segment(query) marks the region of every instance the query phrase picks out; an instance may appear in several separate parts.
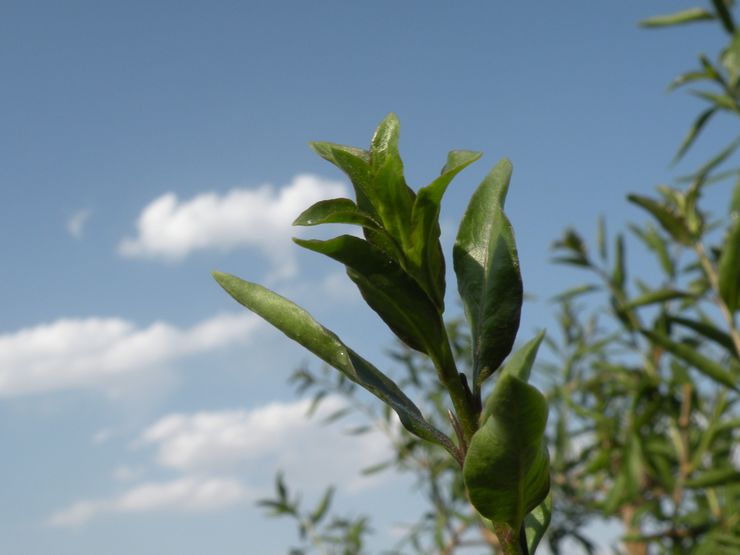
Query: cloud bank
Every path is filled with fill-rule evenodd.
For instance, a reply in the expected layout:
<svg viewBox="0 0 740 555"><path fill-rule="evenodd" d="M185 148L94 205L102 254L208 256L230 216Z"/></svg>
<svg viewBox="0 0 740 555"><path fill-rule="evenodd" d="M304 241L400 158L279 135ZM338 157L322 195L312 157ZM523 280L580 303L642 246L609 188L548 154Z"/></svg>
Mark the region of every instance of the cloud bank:
<svg viewBox="0 0 740 555"><path fill-rule="evenodd" d="M0 336L0 398L72 388L90 387L104 384L109 379L129 373L152 368L192 354L210 351L246 340L261 323L257 316L248 313L230 314L224 313L205 320L189 328L180 328L164 322L156 322L143 329L128 321L118 318L61 319L51 323L38 325Z"/></svg>
<svg viewBox="0 0 740 555"><path fill-rule="evenodd" d="M255 248L270 259L277 275L290 277L296 270L294 260L290 254L290 237L292 233L292 221L308 206L322 199L346 196L346 187L340 182L325 180L312 175L304 174L297 176L287 185L277 190L269 183L254 189L234 189L223 195L204 193L187 200L181 200L173 193L167 193L154 200L142 210L136 225L136 236L124 238L119 245L119 253L125 257L175 261L181 260L197 251L209 250L230 251L240 247Z"/></svg>

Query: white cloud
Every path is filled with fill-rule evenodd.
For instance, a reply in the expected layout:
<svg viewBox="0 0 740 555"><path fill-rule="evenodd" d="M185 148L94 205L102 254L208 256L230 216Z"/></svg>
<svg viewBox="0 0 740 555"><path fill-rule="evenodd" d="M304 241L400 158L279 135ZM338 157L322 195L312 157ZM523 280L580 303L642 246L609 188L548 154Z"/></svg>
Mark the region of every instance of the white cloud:
<svg viewBox="0 0 740 555"><path fill-rule="evenodd" d="M91 214L89 210L79 210L72 215L67 221L66 226L68 232L74 239L81 239L83 235L85 225Z"/></svg>
<svg viewBox="0 0 740 555"><path fill-rule="evenodd" d="M156 461L162 466L188 473L216 472L238 468L248 471L252 468L282 469L290 480L303 484L315 483L320 484L337 483L351 492L366 488L384 478L376 476L370 477L359 475L360 470L391 456L387 438L377 430L360 436L343 434L341 427L323 425L320 420L345 405L341 399L331 396L324 400L312 419L305 417L311 401L307 399L290 403L276 402L250 410L234 410L203 412L188 414L178 413L165 416L144 431L139 439L141 443L156 446Z"/></svg>
<svg viewBox="0 0 740 555"><path fill-rule="evenodd" d="M61 389L102 385L113 378L161 365L182 357L215 349L246 340L260 321L256 316L248 313L219 314L192 327L183 329L164 322L156 322L145 328L140 328L128 321L117 318L62 319L0 336L0 397L26 394Z"/></svg>
<svg viewBox="0 0 740 555"><path fill-rule="evenodd" d="M126 257L179 260L198 250L212 250L229 251L239 247L251 247L259 250L270 259L278 275L289 276L295 272L295 262L290 253L290 237L292 233L292 221L307 207L320 200L346 195L346 187L339 182L325 180L315 176L305 174L296 176L289 184L278 190L268 184L252 189L234 189L224 195L205 193L181 202L174 193L168 193L156 199L144 208L137 221L137 236L123 239L119 246L119 253Z"/></svg>
<svg viewBox="0 0 740 555"><path fill-rule="evenodd" d="M159 511L164 512L201 512L225 509L249 500L253 497L240 481L231 479L184 477L173 481L159 483L155 482L141 484L126 491L114 498L82 501L75 503L51 516L48 521L48 525L60 527L73 527L82 525L94 518L107 513L142 513Z"/></svg>

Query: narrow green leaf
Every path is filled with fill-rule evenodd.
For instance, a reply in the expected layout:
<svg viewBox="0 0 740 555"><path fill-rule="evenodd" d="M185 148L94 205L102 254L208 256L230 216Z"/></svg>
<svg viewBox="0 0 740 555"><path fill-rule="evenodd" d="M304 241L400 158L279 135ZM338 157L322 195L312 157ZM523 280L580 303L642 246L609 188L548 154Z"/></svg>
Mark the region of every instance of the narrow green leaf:
<svg viewBox="0 0 740 555"><path fill-rule="evenodd" d="M682 291L670 289L662 289L648 292L629 301L623 308L629 309L660 303L676 299L683 298L692 297L692 294Z"/></svg>
<svg viewBox="0 0 740 555"><path fill-rule="evenodd" d="M299 215L292 224L296 226L311 226L328 223L354 224L366 227L375 228L380 228L380 225L375 221L371 215L361 210L352 200L344 198L337 198L317 202Z"/></svg>
<svg viewBox="0 0 740 555"><path fill-rule="evenodd" d="M736 391L739 391L736 377L722 365L698 353L694 348L682 343L675 342L663 334L643 329L640 332L651 341L694 367L700 372L713 380L726 386Z"/></svg>
<svg viewBox="0 0 740 555"><path fill-rule="evenodd" d="M525 382L528 382L532 367L535 361L538 349L545 335L545 331L543 329L537 336L512 354L505 363L500 375L510 375L516 377ZM485 380L487 376L481 375L481 381Z"/></svg>
<svg viewBox="0 0 740 555"><path fill-rule="evenodd" d="M727 350L737 358L740 353L736 352L732 339L729 335L713 325L706 322L692 320L680 317L676 317L670 316L668 319L670 323L675 323L684 326L713 341Z"/></svg>
<svg viewBox="0 0 740 555"><path fill-rule="evenodd" d="M321 325L306 311L287 299L261 286L221 272L213 272L214 278L236 301L257 314L331 366L393 408L405 428L418 437L442 445L451 453L456 453L456 448L449 438L426 421L418 408L398 387L395 383L371 364L349 348L332 332Z"/></svg>
<svg viewBox="0 0 740 555"><path fill-rule="evenodd" d="M445 264L439 239L440 235L439 216L442 198L450 182L460 171L480 158L481 153L468 151L451 151L440 176L429 185L419 190L412 209L410 235L404 249L410 271L440 308L443 311L445 287Z"/></svg>
<svg viewBox="0 0 740 555"><path fill-rule="evenodd" d="M549 299L554 302L563 302L571 300L582 295L601 290L601 286L590 284L584 284L569 289Z"/></svg>
<svg viewBox="0 0 740 555"><path fill-rule="evenodd" d="M643 208L656 218L661 227L671 235L676 240L682 244L687 245L691 243L691 237L687 228L684 220L668 207L650 198L634 194L630 194L627 198L631 202Z"/></svg>
<svg viewBox="0 0 740 555"><path fill-rule="evenodd" d="M440 314L434 304L416 282L393 260L387 254L370 243L354 236L344 235L327 241L294 239L297 244L310 250L324 254L346 265L349 277L355 282L367 303L383 320L399 338L411 347L427 354L438 362L444 356L441 350L447 344L446 335Z"/></svg>
<svg viewBox="0 0 740 555"><path fill-rule="evenodd" d="M552 514L552 495L549 493L542 503L541 503L525 517L524 522L526 536L529 554L533 555L550 523Z"/></svg>
<svg viewBox="0 0 740 555"><path fill-rule="evenodd" d="M623 291L626 280L626 274L624 237L620 234L616 236L615 245L615 254L614 267L612 273L612 284L621 291Z"/></svg>
<svg viewBox="0 0 740 555"><path fill-rule="evenodd" d="M668 89L669 92L674 90L688 83L689 83L706 79L710 79L712 77L705 71L690 71L679 75L669 84Z"/></svg>
<svg viewBox="0 0 740 555"><path fill-rule="evenodd" d="M547 418L547 402L541 393L534 387L511 375L503 375L498 381L494 390L486 404L486 412L490 416L473 436L464 462L463 475L471 502L480 514L494 522L509 524L513 530L519 530L526 515L544 501L549 491L549 458L544 439L544 434Z"/></svg>
<svg viewBox="0 0 740 555"><path fill-rule="evenodd" d="M724 241L721 255L718 266L719 288L719 293L723 301L732 313L740 308L740 214L735 213L731 218L731 221L727 235Z"/></svg>
<svg viewBox="0 0 740 555"><path fill-rule="evenodd" d="M736 100L732 96L725 94L719 94L706 91L692 91L692 94L709 102L715 105L715 107L734 112L738 112L738 105Z"/></svg>
<svg viewBox="0 0 740 555"><path fill-rule="evenodd" d="M645 19L639 22L639 25L643 27L663 27L712 20L716 18L712 13L700 8L692 8L666 15L655 16L650 18Z"/></svg>
<svg viewBox="0 0 740 555"><path fill-rule="evenodd" d="M606 224L603 214L598 217L597 234L597 245L600 256L602 260L606 260L608 255L607 245L607 241Z"/></svg>
<svg viewBox="0 0 740 555"><path fill-rule="evenodd" d="M489 374L497 369L511 350L518 328L523 297L522 284L513 230L503 208L512 172L512 164L505 159L498 163L483 181L473 195L461 222L453 252L453 261L460 293L473 339L473 384L480 384L479 377L482 373Z"/></svg>
<svg viewBox="0 0 740 555"><path fill-rule="evenodd" d="M708 470L685 481L685 486L691 488L703 488L716 487L740 483L740 471L733 467L725 468Z"/></svg>
<svg viewBox="0 0 740 555"><path fill-rule="evenodd" d="M328 487L315 509L310 513L309 518L310 522L315 525L321 521L326 514L331 503L332 498L335 491L333 487Z"/></svg>
<svg viewBox="0 0 740 555"><path fill-rule="evenodd" d="M691 146L698 136L702 129L713 115L717 112L717 107L713 107L706 110L699 115L683 140L673 160L674 163L678 162L685 154Z"/></svg>
<svg viewBox="0 0 740 555"><path fill-rule="evenodd" d="M643 229L633 225L630 226L631 231L639 238L641 239L646 246L657 254L661 267L668 277L675 278L675 266L672 258L669 252L667 243L663 236L657 230L654 226L649 224Z"/></svg>
<svg viewBox="0 0 740 555"><path fill-rule="evenodd" d="M720 19L725 29L728 33L733 34L735 30L735 26L731 12L729 10L725 0L712 0L712 4L714 5L716 12Z"/></svg>

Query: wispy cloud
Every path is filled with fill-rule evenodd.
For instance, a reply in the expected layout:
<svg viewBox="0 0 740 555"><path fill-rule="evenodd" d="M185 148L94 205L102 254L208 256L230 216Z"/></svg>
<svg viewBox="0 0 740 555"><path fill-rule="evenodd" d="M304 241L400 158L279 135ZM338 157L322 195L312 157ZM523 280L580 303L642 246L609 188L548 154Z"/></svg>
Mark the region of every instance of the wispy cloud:
<svg viewBox="0 0 740 555"><path fill-rule="evenodd" d="M322 425L321 421L331 413L345 406L345 401L332 395L323 401L313 418L306 416L311 403L309 399L292 402L274 402L249 410L234 410L171 414L163 417L145 430L139 440L141 444L155 446L156 460L161 466L187 473L219 472L239 468L247 468L251 465L284 469L287 475L301 483L340 483L349 491L359 491L376 483L377 477L360 476L359 470L391 456L387 439L382 433L375 431L360 435L344 435L339 427Z"/></svg>
<svg viewBox="0 0 740 555"><path fill-rule="evenodd" d="M228 251L241 247L255 248L271 260L275 273L281 276L290 276L296 272L294 259L291 255L289 238L294 231L290 225L299 213L313 203L323 199L347 195L343 183L325 180L315 176L305 174L296 176L288 185L278 189L268 184L252 189L234 189L223 195L204 193L187 200L181 200L173 193L168 193L154 200L143 209L138 219L136 236L124 238L118 246L121 256L165 260L180 260L197 251L208 250Z"/></svg>
<svg viewBox="0 0 740 555"><path fill-rule="evenodd" d="M249 500L252 496L240 481L234 479L185 477L167 482L156 482L140 484L115 497L104 499L80 501L52 515L48 520L49 525L59 527L74 527L83 525L92 519L106 514L117 513L178 512L205 512L225 509Z"/></svg>
<svg viewBox="0 0 740 555"><path fill-rule="evenodd" d="M74 239L81 239L83 235L85 226L91 214L89 210L79 210L72 215L67 221L66 226L68 232Z"/></svg>
<svg viewBox="0 0 740 555"><path fill-rule="evenodd" d="M160 365L188 355L213 350L246 340L259 324L259 319L251 313L220 314L185 329L163 322L156 322L143 328L120 318L61 319L51 323L38 325L0 336L0 396L11 396L63 389L102 385L112 378Z"/></svg>

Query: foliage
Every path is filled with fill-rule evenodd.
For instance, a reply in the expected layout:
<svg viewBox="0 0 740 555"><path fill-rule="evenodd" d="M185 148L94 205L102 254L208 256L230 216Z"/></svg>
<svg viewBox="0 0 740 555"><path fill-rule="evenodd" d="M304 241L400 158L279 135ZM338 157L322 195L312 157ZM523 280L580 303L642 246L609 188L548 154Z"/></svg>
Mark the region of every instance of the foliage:
<svg viewBox="0 0 740 555"><path fill-rule="evenodd" d="M543 508L526 520L545 499L549 490L549 457L544 439L548 406L541 392L527 383L537 345L525 347L529 352L513 354L484 405L480 388L500 368L513 346L518 328L523 294L514 234L503 208L513 168L507 160L500 161L477 188L462 219L454 249L454 268L471 335L472 357L470 373L460 372L444 319L445 262L440 243L439 209L446 188L458 173L481 156L478 152L451 151L439 177L416 193L406 184L398 147L399 121L392 113L380 123L367 150L328 143L312 143L315 152L347 173L357 198L323 200L305 210L295 221L296 226L338 223L361 226L364 238L344 234L326 241L294 239L298 245L341 262L364 299L405 346L426 356L455 411L447 410L450 422L431 422L398 384L354 351L300 307L264 287L227 274L214 272L215 279L230 295L341 373L342 377L366 389L395 412L404 428L416 437L444 448L455 464L454 471L479 515L474 517L494 535L505 554L533 553L546 525Z"/></svg>
<svg viewBox="0 0 740 555"><path fill-rule="evenodd" d="M602 219L591 242L570 228L553 245L557 263L580 267L591 279L556 296L559 333L546 339L542 333L512 353L523 295L513 231L503 210L512 170L509 161L499 162L476 190L459 228L452 259L466 320L444 321L445 263L439 241L439 209L444 192L456 174L480 157L476 152L452 151L439 177L416 193L406 185L398 149L398 120L391 114L379 125L368 151L329 143L313 143L313 150L348 174L357 198L320 201L297 217L296 225L339 223L361 226L364 238L345 235L326 241L296 240L297 244L340 261L368 304L400 340L390 354L400 370L391 376L378 370L295 304L260 286L218 272L214 276L231 295L338 370L301 368L292 377L300 393L313 395L315 407L329 394L344 396L348 405L326 419L333 422L353 413L363 414L369 423L351 431L365 434L372 426L387 435L395 456L366 468L366 474L392 469L413 475L428 505L390 553L455 553L469 548L499 553L532 553L543 538L553 553L596 552L584 529L596 518L618 518L624 528L623 550L630 555L740 553L740 473L736 461L739 439L740 332L736 323L740 302L740 169L730 167L740 144L740 136L673 187L658 187L658 196L631 195L627 198L651 219L609 239ZM693 94L707 103L676 151L680 161L712 120L740 114L740 30L736 29L732 2L712 0L710 6L643 20L646 28L718 22L729 42L714 62L702 54L698 68L676 77L670 88L702 84ZM365 553L368 519L331 518L331 489L312 511L303 511L279 475L274 498L261 503L275 514L293 517L304 545L291 553ZM716 219L703 209L702 197L708 187L736 180L727 213ZM547 401L528 381L541 343L548 347L549 360L536 366L548 375ZM644 263L633 260L632 241L637 241L653 256L657 270L636 278ZM358 394L359 385L381 400L382 406Z"/></svg>

